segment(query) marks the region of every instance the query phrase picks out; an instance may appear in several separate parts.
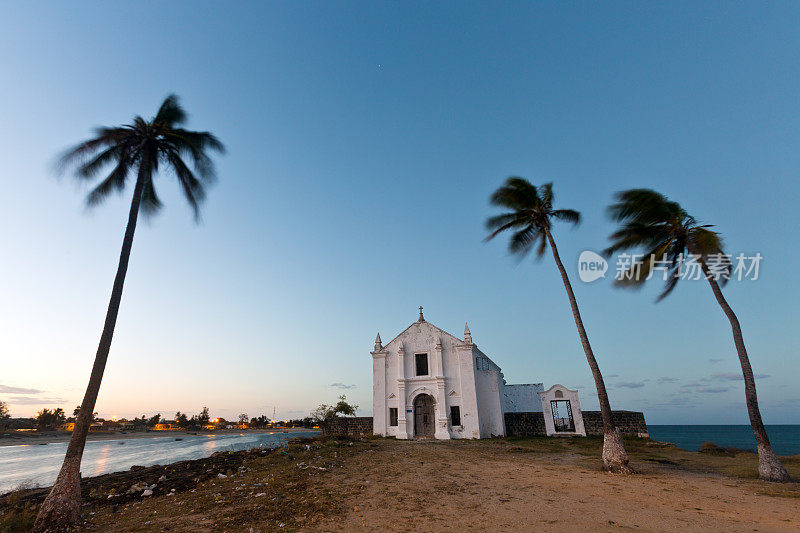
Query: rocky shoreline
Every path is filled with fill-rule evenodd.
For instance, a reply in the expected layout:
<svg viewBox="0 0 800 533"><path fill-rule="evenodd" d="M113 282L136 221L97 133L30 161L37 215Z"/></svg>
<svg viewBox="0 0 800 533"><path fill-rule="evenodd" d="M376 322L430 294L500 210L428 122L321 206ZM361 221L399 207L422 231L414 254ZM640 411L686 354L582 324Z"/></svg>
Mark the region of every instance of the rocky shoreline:
<svg viewBox="0 0 800 533"><path fill-rule="evenodd" d="M182 461L166 465L140 466L134 465L127 471L110 473L82 479L82 496L84 504L115 505L139 499L144 496L165 495L194 489L200 483L210 479L230 476L239 471L248 458L261 457L271 453L281 453L281 449L258 449L230 452L217 452L206 458ZM4 505L9 498L13 498L16 503L39 505L49 491L50 487L24 489L0 496L0 505Z"/></svg>

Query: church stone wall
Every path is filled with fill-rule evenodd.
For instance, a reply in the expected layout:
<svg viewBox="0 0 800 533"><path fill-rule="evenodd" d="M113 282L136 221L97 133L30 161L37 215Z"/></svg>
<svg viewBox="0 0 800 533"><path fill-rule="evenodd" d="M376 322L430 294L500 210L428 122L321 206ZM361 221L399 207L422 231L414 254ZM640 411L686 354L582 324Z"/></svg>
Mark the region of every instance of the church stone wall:
<svg viewBox="0 0 800 533"><path fill-rule="evenodd" d="M546 436L543 412L509 412L504 415L506 435L510 437L515 436ZM373 417L339 417L322 428L322 435L349 435L356 436L373 434ZM645 437L649 434L643 412L623 411L614 411L613 415L616 424L624 435ZM587 435L601 436L603 432L602 418L600 411L583 411L582 414Z"/></svg>
<svg viewBox="0 0 800 533"><path fill-rule="evenodd" d="M615 424L620 430L623 435L627 435L643 437L648 437L649 435L643 412L630 411L613 411L613 416ZM584 423L587 435L603 435L603 425L601 411L583 411Z"/></svg>
<svg viewBox="0 0 800 533"><path fill-rule="evenodd" d="M373 432L373 417L338 417L321 427L323 437L324 435L343 435L360 436L371 435Z"/></svg>
<svg viewBox="0 0 800 533"><path fill-rule="evenodd" d="M529 436L546 435L545 423L543 414L540 410L539 412L508 412L504 414L505 419L506 435L510 437L519 436Z"/></svg>
<svg viewBox="0 0 800 533"><path fill-rule="evenodd" d="M546 436L544 417L542 412L506 412L505 416L506 436ZM643 413L630 411L613 411L614 420L623 435L645 437L649 435ZM582 411L586 435L603 436L603 425L600 411Z"/></svg>

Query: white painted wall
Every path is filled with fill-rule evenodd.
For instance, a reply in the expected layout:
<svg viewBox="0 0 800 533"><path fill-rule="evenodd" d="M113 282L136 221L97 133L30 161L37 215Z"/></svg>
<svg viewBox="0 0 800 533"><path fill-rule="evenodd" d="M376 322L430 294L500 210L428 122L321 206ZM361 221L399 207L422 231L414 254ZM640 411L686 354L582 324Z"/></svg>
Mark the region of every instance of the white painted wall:
<svg viewBox="0 0 800 533"><path fill-rule="evenodd" d="M373 428L388 426L388 412L387 403L385 367L386 365L385 354L377 353L373 353Z"/></svg>
<svg viewBox="0 0 800 533"><path fill-rule="evenodd" d="M503 404L504 412L542 412L542 401L539 393L544 392L544 388L542 383L536 383L534 384L517 384L511 385L505 384L503 388Z"/></svg>
<svg viewBox="0 0 800 533"><path fill-rule="evenodd" d="M505 430L502 399L502 375L498 370L492 369L490 370L478 370L477 375L478 403L480 422L480 438L490 438L493 436L505 436Z"/></svg>

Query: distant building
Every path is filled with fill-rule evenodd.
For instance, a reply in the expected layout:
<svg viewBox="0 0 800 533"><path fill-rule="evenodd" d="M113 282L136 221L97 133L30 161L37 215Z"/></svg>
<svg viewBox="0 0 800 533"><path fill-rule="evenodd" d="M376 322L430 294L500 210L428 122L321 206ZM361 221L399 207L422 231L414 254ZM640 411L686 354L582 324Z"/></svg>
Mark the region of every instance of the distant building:
<svg viewBox="0 0 800 533"><path fill-rule="evenodd" d="M499 366L477 347L473 341L469 327L465 325L464 338L460 339L425 321L420 307L419 318L384 347L378 334L373 353L373 432L378 435L407 439L419 437L442 439L471 438L486 438L505 435L505 412L544 412L547 434L585 435L577 392L557 385L546 391L541 383L516 385L506 384Z"/></svg>

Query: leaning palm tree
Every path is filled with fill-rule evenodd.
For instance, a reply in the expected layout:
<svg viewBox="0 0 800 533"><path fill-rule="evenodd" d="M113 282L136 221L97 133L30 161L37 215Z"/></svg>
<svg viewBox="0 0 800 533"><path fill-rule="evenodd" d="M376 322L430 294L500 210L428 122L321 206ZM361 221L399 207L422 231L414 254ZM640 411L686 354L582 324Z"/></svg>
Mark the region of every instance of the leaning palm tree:
<svg viewBox="0 0 800 533"><path fill-rule="evenodd" d="M39 531L60 530L78 522L80 515L80 466L87 435L107 360L117 318L136 225L140 210L145 214L154 214L162 205L155 191L153 179L162 164L172 170L185 197L198 219L199 205L205 196L204 185L210 183L215 175L213 163L207 154L209 150L224 151L223 146L211 133L186 130L180 127L186 120L186 114L179 104L176 96L172 95L165 99L155 116L149 121L138 116L128 125L98 128L95 137L68 151L61 159L63 165L76 167L76 174L79 179L90 180L110 165L110 171L88 195L86 203L90 206L99 204L113 192L120 192L125 188L129 177L135 177L132 200L118 265L103 329L87 389L83 398L61 470L54 485L42 505L36 520L35 529ZM183 159L187 157L191 159L192 171Z"/></svg>
<svg viewBox="0 0 800 533"><path fill-rule="evenodd" d="M754 377L738 319L723 295L720 286L726 282L730 273L730 259L724 254L722 240L719 234L709 229L711 225L701 225L676 202L655 191L647 189L631 189L617 194L615 203L608 208L609 216L621 225L610 237L612 244L605 252L610 255L616 251L642 249L644 253L641 259L632 262L617 280L617 285L638 287L651 277L654 269L663 269L667 285L658 299L662 299L672 291L683 276L688 258L697 262L705 276L717 301L729 320L743 375L747 409L756 440L759 458L759 475L761 479L782 482L789 481L789 475L772 449L759 410Z"/></svg>
<svg viewBox="0 0 800 533"><path fill-rule="evenodd" d="M510 177L503 186L496 190L491 198L491 203L511 211L487 219L486 227L491 231L487 241L507 230L513 231L509 243L511 253L523 256L534 248L538 259L543 256L549 243L554 259L562 278L570 303L580 339L595 382L603 421L604 441L602 456L604 469L620 473L631 473L628 457L619 431L615 425L604 381L587 336L573 290L552 235L551 225L554 220L563 221L575 224L580 222L580 213L570 209L554 209L552 183L547 183L538 188L525 179L517 177Z"/></svg>

